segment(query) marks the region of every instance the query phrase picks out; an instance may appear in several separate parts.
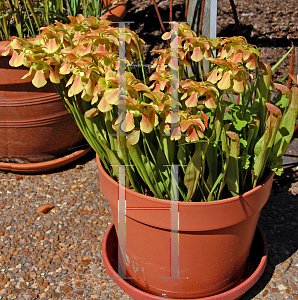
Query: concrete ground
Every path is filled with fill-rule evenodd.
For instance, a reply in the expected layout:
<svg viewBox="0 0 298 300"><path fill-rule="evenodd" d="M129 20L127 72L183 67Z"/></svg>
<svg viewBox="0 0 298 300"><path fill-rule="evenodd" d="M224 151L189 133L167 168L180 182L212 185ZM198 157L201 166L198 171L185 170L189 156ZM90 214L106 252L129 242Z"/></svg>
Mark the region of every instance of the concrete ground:
<svg viewBox="0 0 298 300"><path fill-rule="evenodd" d="M81 159L65 168L48 174L38 175L22 175L0 172L0 299L72 299L132 299L121 290L106 273L102 260L102 243L105 232L112 219L108 203L101 191L95 156L92 151ZM242 299L247 300L253 299L257 300L298 299L298 246L297 215L298 209L295 161L288 161L286 172L280 180L275 180L270 198L262 212L259 223L265 233L268 244L268 264L262 277ZM55 207L46 214L37 211L42 205ZM289 157L295 160L295 148Z"/></svg>

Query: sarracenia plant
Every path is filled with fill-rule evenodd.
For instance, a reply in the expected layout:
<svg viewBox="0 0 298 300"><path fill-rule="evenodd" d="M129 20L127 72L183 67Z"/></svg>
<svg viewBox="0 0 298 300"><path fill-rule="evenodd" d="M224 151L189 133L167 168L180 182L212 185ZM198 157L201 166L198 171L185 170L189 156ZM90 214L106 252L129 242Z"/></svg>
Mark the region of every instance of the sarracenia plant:
<svg viewBox="0 0 298 300"><path fill-rule="evenodd" d="M45 74L55 84L66 106L88 142L99 156L107 171L117 180L119 175L119 165L126 165L126 186L138 192L164 199L178 199L188 201L213 201L243 193L253 188L267 176L271 170L278 174L282 173L282 157L287 149L294 131L297 112L298 88L294 85L291 92L287 87L272 82L272 69L260 59L261 55L256 47L251 45L242 37L208 39L202 36L197 37L188 25L173 23L173 30L163 35L163 39L171 39L171 48L157 51L159 56L155 64L148 70L143 65L142 40L132 31L111 26L110 22L79 16L71 19L69 23L42 28L42 33L32 41L16 38L8 45L7 52L14 50L9 64L16 67L23 65L29 68L28 76L33 75L32 83L37 87L43 87L47 81ZM191 60L197 62L204 59L211 63L211 69L203 82L188 77L184 70ZM179 195L171 195L171 171L177 166ZM126 57L119 57L120 50L125 38Z"/></svg>

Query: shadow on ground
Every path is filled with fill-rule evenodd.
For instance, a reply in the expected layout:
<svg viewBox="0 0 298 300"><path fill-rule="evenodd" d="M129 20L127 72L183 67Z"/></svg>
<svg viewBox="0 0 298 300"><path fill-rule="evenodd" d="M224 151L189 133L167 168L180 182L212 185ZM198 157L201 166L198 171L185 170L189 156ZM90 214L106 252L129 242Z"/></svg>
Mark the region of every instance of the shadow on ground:
<svg viewBox="0 0 298 300"><path fill-rule="evenodd" d="M154 56L154 54L150 54L150 51L154 49L160 49L166 47L166 43L161 39L163 33L152 0L146 9L139 9L134 6L127 0L126 6L127 12L124 21L130 21L134 22L129 25L131 30L135 31L146 43L145 50L146 64L151 63ZM185 21L184 16L184 5L173 5L173 20L178 21ZM168 30L168 26L170 26L165 22L169 22L169 8L166 6L159 7L159 11L166 30Z"/></svg>
<svg viewBox="0 0 298 300"><path fill-rule="evenodd" d="M298 186L296 187L298 173L296 169L298 165L298 156L294 154L292 157L292 161L287 161L287 157L284 158L288 163L284 170L282 176L274 178L271 195L267 203L261 213L259 223L265 234L268 245L268 262L265 270L260 280L240 300L250 300L258 294L264 289L277 288L266 284L268 284L272 278L274 272L282 277L286 275L285 274L290 268L293 262L291 256L298 250L298 224L297 220L298 208L298 203L296 194L298 194ZM267 292L265 289L263 297ZM297 140L293 139L292 143Z"/></svg>

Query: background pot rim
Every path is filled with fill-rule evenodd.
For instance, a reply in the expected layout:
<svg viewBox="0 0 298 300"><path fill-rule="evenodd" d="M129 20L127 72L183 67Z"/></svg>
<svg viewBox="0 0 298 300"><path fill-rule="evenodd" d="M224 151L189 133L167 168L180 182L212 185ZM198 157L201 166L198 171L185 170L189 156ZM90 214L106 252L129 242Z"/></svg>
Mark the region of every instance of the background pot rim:
<svg viewBox="0 0 298 300"><path fill-rule="evenodd" d="M43 162L35 163L28 163L24 164L18 163L10 163L0 162L0 170L7 172L11 172L19 174L40 174L44 172L49 172L65 166L77 160L87 154L91 149L90 145L87 148L81 149L74 152L70 154L51 160Z"/></svg>

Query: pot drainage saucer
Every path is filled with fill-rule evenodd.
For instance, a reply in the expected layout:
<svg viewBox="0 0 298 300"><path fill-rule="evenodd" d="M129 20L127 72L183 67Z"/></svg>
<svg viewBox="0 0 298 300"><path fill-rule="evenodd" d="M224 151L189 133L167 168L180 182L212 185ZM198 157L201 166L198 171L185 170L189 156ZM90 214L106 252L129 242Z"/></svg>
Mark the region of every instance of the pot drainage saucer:
<svg viewBox="0 0 298 300"><path fill-rule="evenodd" d="M76 151L68 155L59 158L44 162L34 163L12 163L0 162L0 170L9 172L27 174L37 174L50 171L64 166L80 158L86 154L92 149L88 146L87 148Z"/></svg>
<svg viewBox="0 0 298 300"><path fill-rule="evenodd" d="M267 254L268 252L266 239L264 234L259 225L256 230L250 251L246 268L239 283L231 289L222 293L216 295L200 298L191 298L194 300L214 300L218 299L223 300L234 300L238 299L258 281L265 269L267 261ZM154 295L143 291L138 288L128 279L121 278L118 274L118 241L115 228L114 223L111 223L108 228L104 236L102 252L104 264L108 274L121 289L133 298L137 300L154 300L175 299L173 298L167 298Z"/></svg>

